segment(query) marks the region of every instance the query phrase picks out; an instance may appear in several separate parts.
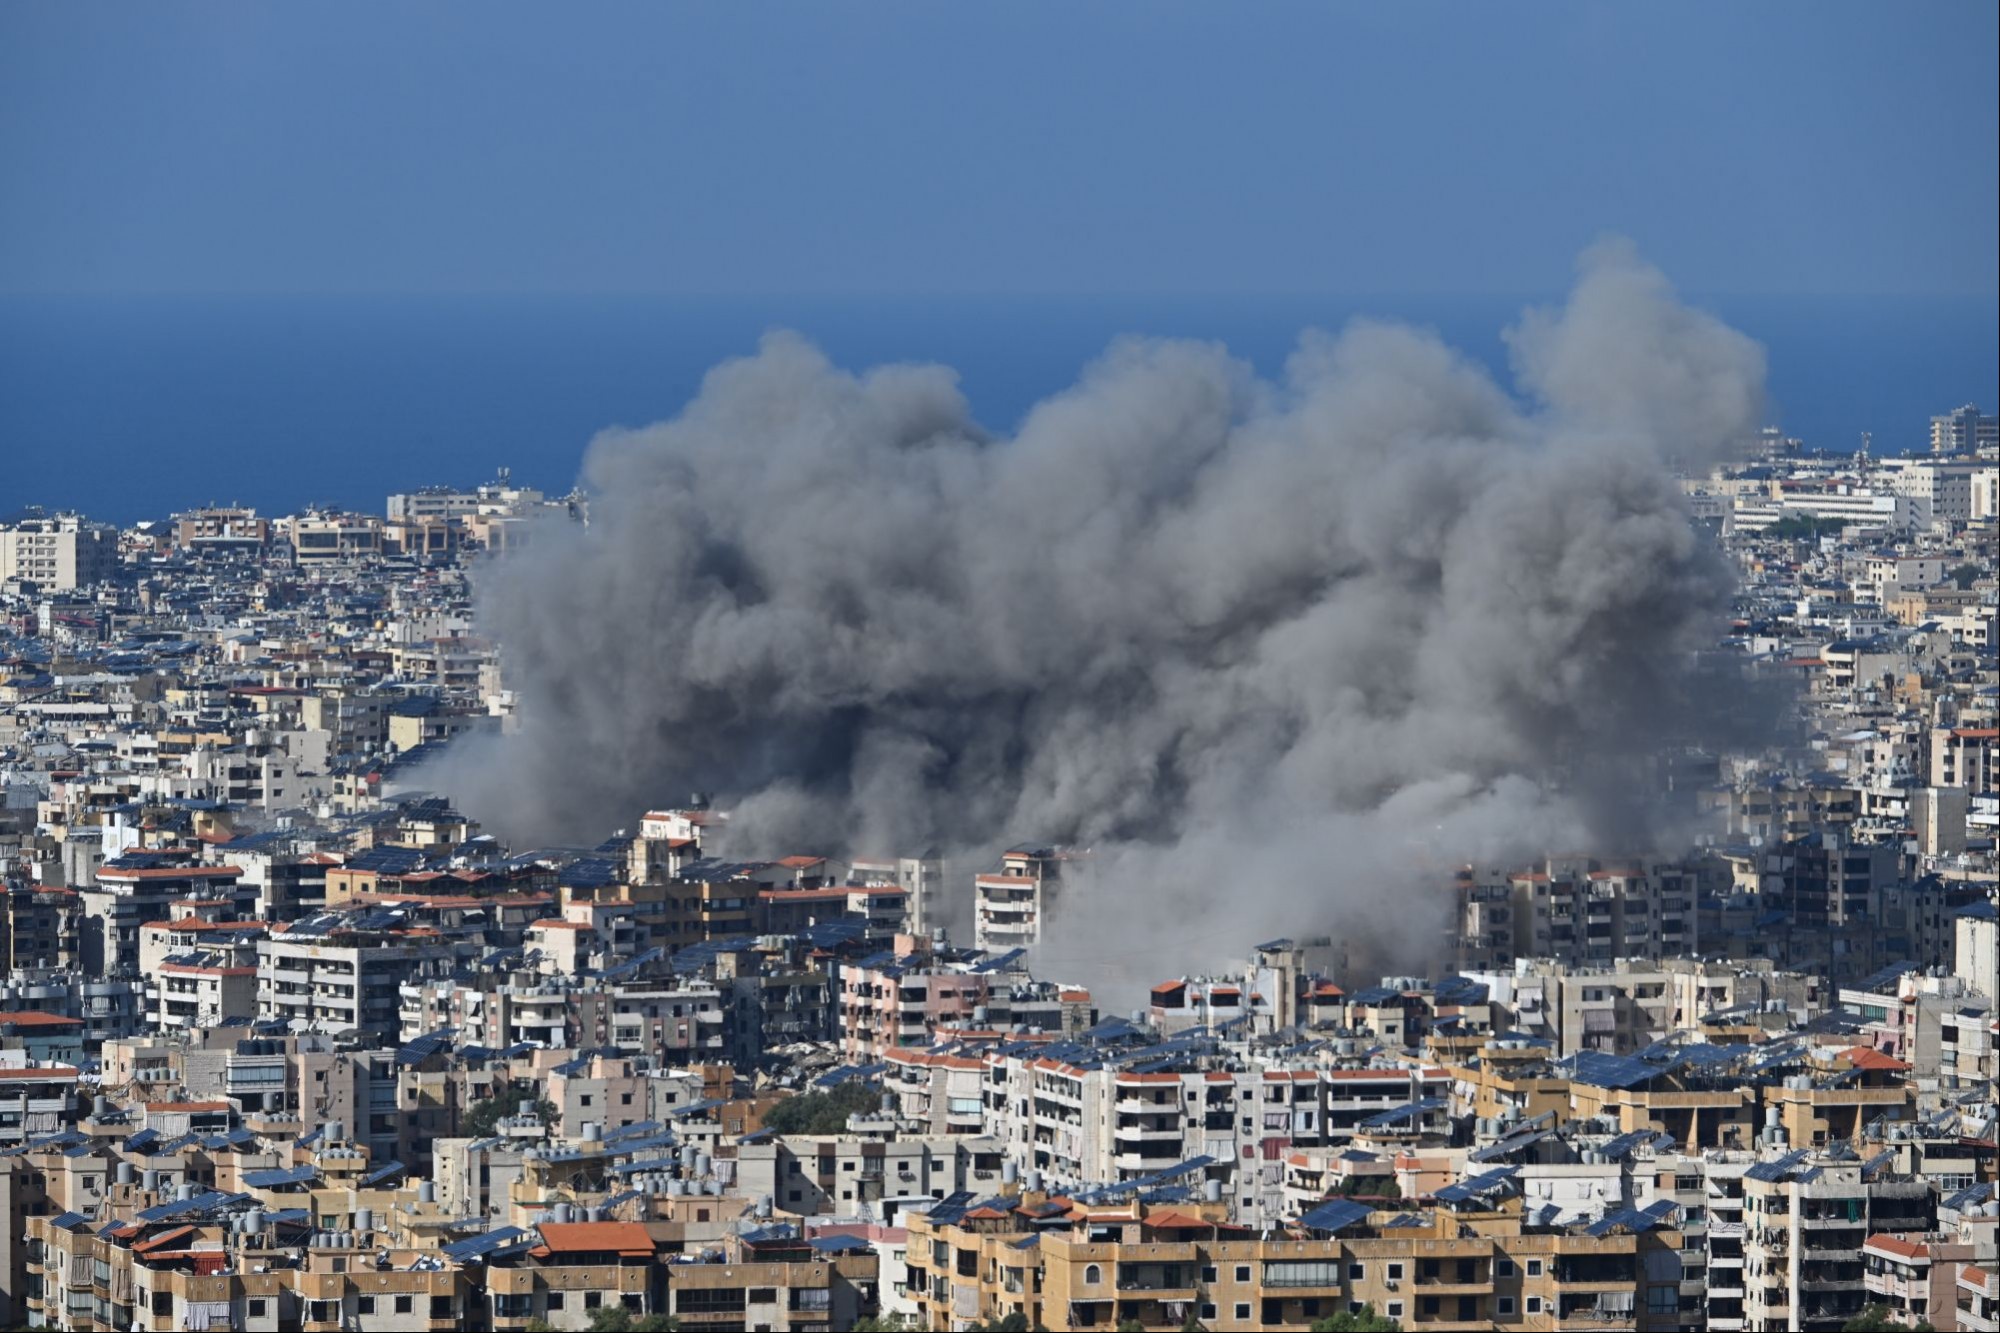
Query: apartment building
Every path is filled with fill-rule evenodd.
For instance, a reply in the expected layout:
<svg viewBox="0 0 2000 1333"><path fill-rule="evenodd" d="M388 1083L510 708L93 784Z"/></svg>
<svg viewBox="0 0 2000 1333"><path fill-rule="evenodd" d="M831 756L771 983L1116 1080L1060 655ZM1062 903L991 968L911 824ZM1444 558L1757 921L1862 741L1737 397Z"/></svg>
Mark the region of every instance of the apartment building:
<svg viewBox="0 0 2000 1333"><path fill-rule="evenodd" d="M1368 1306L1408 1327L1448 1329L1610 1327L1665 1329L1680 1327L1679 1234L1660 1225L1660 1215L1624 1214L1601 1227L1529 1231L1517 1214L1418 1213L1377 1215L1364 1205L1336 1201L1306 1215L1290 1233L1265 1238L1203 1203L1076 1205L1033 1192L978 1202L952 1200L908 1222L909 1287L926 1327L1018 1316L1050 1329L1112 1328L1180 1329L1195 1320L1214 1330L1307 1329L1319 1320Z"/></svg>
<svg viewBox="0 0 2000 1333"><path fill-rule="evenodd" d="M118 567L116 530L87 522L73 513L53 516L25 517L11 524L0 524L0 585L16 582L31 583L44 592L66 592L88 587L114 577Z"/></svg>
<svg viewBox="0 0 2000 1333"><path fill-rule="evenodd" d="M1062 870L1066 855L1060 849L1022 846L1003 853L999 871L975 875L975 947L996 952L1031 946L1037 942L1061 891Z"/></svg>
<svg viewBox="0 0 2000 1333"><path fill-rule="evenodd" d="M1744 1327L1751 1330L1838 1330L1867 1304L1865 1244L1871 1235L1890 1232L1927 1232L1935 1225L1935 1195L1924 1180L1899 1177L1862 1162L1834 1160L1801 1148L1777 1160L1758 1163L1744 1171Z"/></svg>

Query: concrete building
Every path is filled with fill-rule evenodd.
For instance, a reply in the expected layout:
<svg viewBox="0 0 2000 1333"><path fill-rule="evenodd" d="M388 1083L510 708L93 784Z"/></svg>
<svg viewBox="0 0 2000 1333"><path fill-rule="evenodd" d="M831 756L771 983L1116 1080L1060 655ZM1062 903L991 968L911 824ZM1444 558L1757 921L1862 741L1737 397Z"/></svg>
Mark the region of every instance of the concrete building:
<svg viewBox="0 0 2000 1333"><path fill-rule="evenodd" d="M115 530L89 523L76 514L60 514L53 517L27 517L10 524L0 524L0 586L17 581L32 584L44 592L64 592L88 587L113 577L118 567Z"/></svg>

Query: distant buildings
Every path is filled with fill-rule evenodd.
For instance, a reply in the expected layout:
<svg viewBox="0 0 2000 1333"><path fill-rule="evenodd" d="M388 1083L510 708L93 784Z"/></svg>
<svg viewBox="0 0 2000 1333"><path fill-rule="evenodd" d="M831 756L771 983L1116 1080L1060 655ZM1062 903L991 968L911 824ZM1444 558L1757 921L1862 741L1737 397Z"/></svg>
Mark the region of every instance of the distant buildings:
<svg viewBox="0 0 2000 1333"><path fill-rule="evenodd" d="M1032 841L973 866L926 848L744 847L712 799L607 812L596 843L508 847L439 791L424 760L518 720L503 646L475 633L471 585L481 560L584 506L497 482L390 496L386 515L199 509L121 536L65 514L0 531L0 1055L0 1324L71 1329L587 1329L609 1309L701 1328L843 1329L874 1316L952 1330L1012 1317L1055 1329L1304 1329L1367 1305L1411 1328L1836 1330L1869 1303L1942 1328L1993 1328L1999 1303L2000 829L1991 418L1954 413L1941 452L1914 460L1832 459L1768 432L1753 460L1684 479L1694 520L1740 573L1733 613L1707 658L1793 687L1787 711L1709 749L1677 748L1640 773L1678 823L1648 851L1550 849L1515 863L1427 867L1412 882L1448 924L1401 976L1367 975L1337 921L1300 921L1297 938L1217 943L1243 959L1199 975L1037 976L1037 946L1063 943L1066 897L1091 891L1084 852Z"/></svg>
<svg viewBox="0 0 2000 1333"><path fill-rule="evenodd" d="M1970 454L2000 448L2000 419L1981 412L1976 405L1968 404L1951 412L1935 416L1931 419L1930 436L1931 451L1935 454Z"/></svg>

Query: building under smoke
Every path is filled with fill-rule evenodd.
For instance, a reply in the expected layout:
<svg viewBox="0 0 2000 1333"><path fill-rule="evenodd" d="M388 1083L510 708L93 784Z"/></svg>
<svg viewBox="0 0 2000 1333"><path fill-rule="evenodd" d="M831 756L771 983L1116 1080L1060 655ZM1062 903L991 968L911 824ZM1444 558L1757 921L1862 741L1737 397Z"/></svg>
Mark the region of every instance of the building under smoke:
<svg viewBox="0 0 2000 1333"><path fill-rule="evenodd" d="M1688 664L1730 589L1722 564L1693 532L1672 469L1752 436L1760 423L1763 353L1752 341L1676 301L1660 274L1616 244L1592 251L1565 306L1528 312L1509 334L1514 391L1425 331L1375 322L1305 336L1275 383L1207 343L1125 340L1003 438L976 425L949 369L898 365L850 375L797 336L772 335L753 356L718 367L674 421L599 437L584 466L592 519L493 567L482 603L524 710L521 731L439 777L486 823L512 838L596 838L664 794L714 786L732 809L731 851L947 849L963 867L1025 835L1093 848L1089 884L1069 886L1065 907L1096 954L1212 932L1217 951L1269 934L1328 928L1413 937L1411 885L1466 859L1589 845L1626 802L1573 799L1556 780L1699 732Z"/></svg>

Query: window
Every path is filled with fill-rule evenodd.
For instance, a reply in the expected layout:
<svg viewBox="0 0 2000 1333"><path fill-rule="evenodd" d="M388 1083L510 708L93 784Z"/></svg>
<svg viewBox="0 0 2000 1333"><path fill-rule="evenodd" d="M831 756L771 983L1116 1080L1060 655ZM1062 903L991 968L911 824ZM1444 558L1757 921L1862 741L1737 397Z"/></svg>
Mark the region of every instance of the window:
<svg viewBox="0 0 2000 1333"><path fill-rule="evenodd" d="M1543 1307L1543 1298L1536 1296L1527 1296L1524 1301L1524 1309L1527 1314L1533 1315L1542 1313Z"/></svg>
<svg viewBox="0 0 2000 1333"><path fill-rule="evenodd" d="M1401 1281L1404 1277L1404 1269L1405 1265L1401 1262L1389 1262L1387 1266L1386 1277L1387 1281Z"/></svg>
<svg viewBox="0 0 2000 1333"><path fill-rule="evenodd" d="M1513 1297L1501 1296L1496 1299L1496 1313L1502 1317L1508 1317L1515 1314L1515 1301Z"/></svg>
<svg viewBox="0 0 2000 1333"><path fill-rule="evenodd" d="M1102 1284L1102 1268L1098 1265L1092 1264L1085 1267L1083 1280L1086 1285L1096 1286Z"/></svg>
<svg viewBox="0 0 2000 1333"><path fill-rule="evenodd" d="M1235 1266L1234 1281L1240 1284L1248 1284L1251 1280L1251 1268L1248 1264ZM1238 1316L1244 1318L1248 1316Z"/></svg>
<svg viewBox="0 0 2000 1333"><path fill-rule="evenodd" d="M263 1298L250 1298L247 1303L247 1315L252 1318L260 1318L265 1317L267 1310L267 1300Z"/></svg>
<svg viewBox="0 0 2000 1333"><path fill-rule="evenodd" d="M586 1291L584 1295L584 1305L586 1309L595 1309L600 1307L602 1302L602 1294L597 1291Z"/></svg>
<svg viewBox="0 0 2000 1333"><path fill-rule="evenodd" d="M371 1295L361 1295L356 1297L356 1309L358 1314L372 1314L375 1310L375 1298Z"/></svg>
<svg viewBox="0 0 2000 1333"><path fill-rule="evenodd" d="M394 1312L400 1314L412 1313L413 1308L413 1297L408 1295L399 1295L394 1298Z"/></svg>
<svg viewBox="0 0 2000 1333"><path fill-rule="evenodd" d="M547 1295L547 1308L552 1311L564 1309L565 1299L565 1293L561 1291L549 1291Z"/></svg>
<svg viewBox="0 0 2000 1333"><path fill-rule="evenodd" d="M1218 1280L1218 1271L1215 1265L1204 1265L1201 1270L1201 1283L1206 1284L1212 1284Z"/></svg>
<svg viewBox="0 0 2000 1333"><path fill-rule="evenodd" d="M1348 1270L1348 1277L1350 1282L1359 1282L1364 1280L1365 1274L1365 1266L1362 1262L1349 1263Z"/></svg>
<svg viewBox="0 0 2000 1333"><path fill-rule="evenodd" d="M632 1093L625 1093L621 1095L621 1105L632 1105Z"/></svg>
<svg viewBox="0 0 2000 1333"><path fill-rule="evenodd" d="M430 1300L430 1317L433 1321L453 1319L455 1313L453 1298L448 1296L433 1296Z"/></svg>
<svg viewBox="0 0 2000 1333"><path fill-rule="evenodd" d="M1526 1263L1526 1275L1531 1278L1543 1276L1544 1268L1543 1261L1539 1259L1528 1259Z"/></svg>
<svg viewBox="0 0 2000 1333"><path fill-rule="evenodd" d="M1516 1266L1511 1259L1502 1256L1495 1259L1494 1275L1496 1279L1506 1279L1513 1278L1516 1274Z"/></svg>
<svg viewBox="0 0 2000 1333"><path fill-rule="evenodd" d="M1203 1303L1201 1307L1201 1318L1205 1320L1213 1320L1217 1318L1217 1307L1212 1303Z"/></svg>
<svg viewBox="0 0 2000 1333"><path fill-rule="evenodd" d="M1400 1319L1404 1313L1404 1301L1397 1300L1386 1303L1386 1316L1391 1319Z"/></svg>
<svg viewBox="0 0 2000 1333"><path fill-rule="evenodd" d="M1240 1322L1247 1322L1251 1317L1251 1304L1247 1303L1237 1303L1234 1307L1234 1318Z"/></svg>
<svg viewBox="0 0 2000 1333"><path fill-rule="evenodd" d="M775 1288L753 1288L748 1290L746 1298L748 1303L757 1304L772 1304L776 1302L777 1296Z"/></svg>

